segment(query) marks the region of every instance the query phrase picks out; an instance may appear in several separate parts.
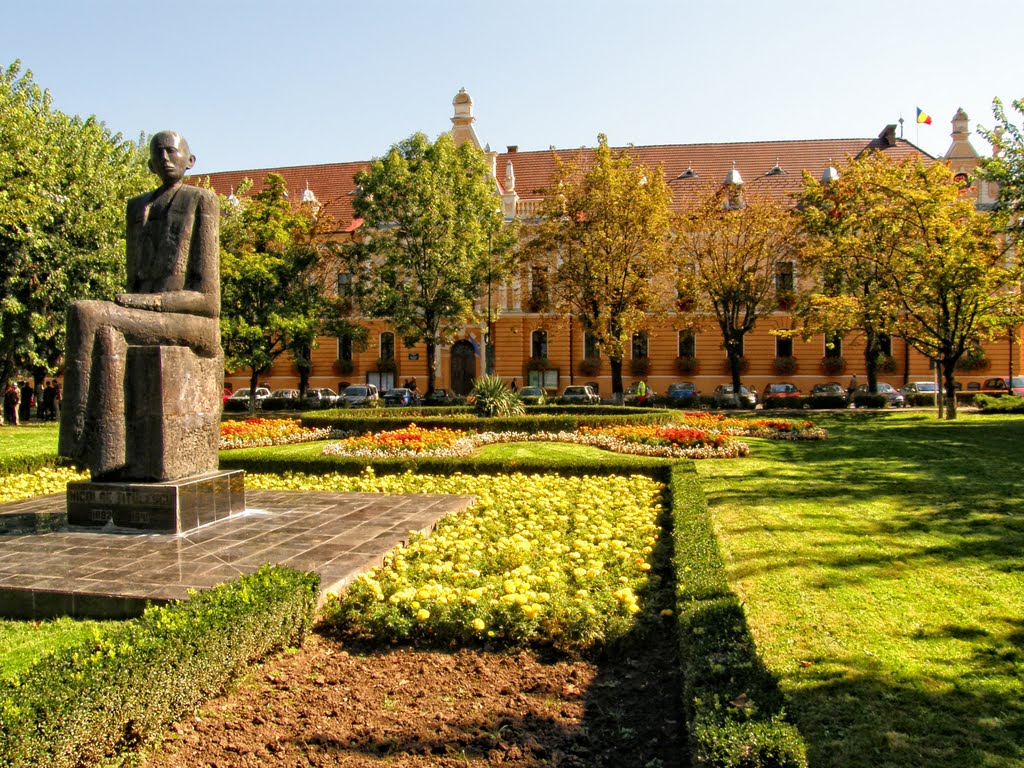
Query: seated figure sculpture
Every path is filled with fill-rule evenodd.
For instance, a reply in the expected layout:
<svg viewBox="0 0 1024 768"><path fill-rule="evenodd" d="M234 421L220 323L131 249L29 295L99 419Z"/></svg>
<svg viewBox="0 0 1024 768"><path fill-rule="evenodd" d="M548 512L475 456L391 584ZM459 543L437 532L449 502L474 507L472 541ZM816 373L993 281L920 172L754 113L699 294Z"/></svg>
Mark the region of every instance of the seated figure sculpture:
<svg viewBox="0 0 1024 768"><path fill-rule="evenodd" d="M63 398L58 455L90 470L94 481L165 481L216 470L223 361L219 329L220 296L219 275L218 200L212 191L182 183L195 161L183 136L166 130L151 139L149 167L163 182L158 189L130 200L127 206L127 291L116 296L114 301L77 301L71 306L68 316Z"/></svg>

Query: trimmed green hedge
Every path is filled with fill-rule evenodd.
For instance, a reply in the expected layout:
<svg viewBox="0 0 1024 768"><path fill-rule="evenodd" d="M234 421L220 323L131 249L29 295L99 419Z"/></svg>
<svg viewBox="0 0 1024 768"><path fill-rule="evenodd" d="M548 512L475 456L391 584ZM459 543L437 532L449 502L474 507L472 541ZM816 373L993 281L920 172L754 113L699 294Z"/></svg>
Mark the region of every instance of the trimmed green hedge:
<svg viewBox="0 0 1024 768"><path fill-rule="evenodd" d="M460 473L472 476L502 474L512 472L535 473L557 473L567 476L630 474L640 472L656 477L665 483L671 462L659 458L614 454L610 454L606 462L596 463L588 459L582 459L574 463L562 462L554 464L550 461L532 458L508 459L416 457L388 459L335 456L294 456L286 452L276 452L264 448L235 450L220 453L220 469L242 469L250 473L271 474L299 473L314 474L338 473L345 476L357 476L370 467L377 475L393 475L407 472L424 475L449 475Z"/></svg>
<svg viewBox="0 0 1024 768"><path fill-rule="evenodd" d="M846 408L848 404L847 396L836 394L834 395L819 395L808 398L809 407L813 409L839 409Z"/></svg>
<svg viewBox="0 0 1024 768"><path fill-rule="evenodd" d="M489 418L475 415L469 407L458 406L437 408L407 408L370 411L348 410L332 410L319 413L304 413L301 418L303 427L329 428L360 433L400 429L414 423L423 427L446 427L467 432L547 432L574 431L582 426L597 427L625 424L661 424L670 422L675 416L671 411L617 406L562 407L556 406L528 407L526 416Z"/></svg>
<svg viewBox="0 0 1024 768"><path fill-rule="evenodd" d="M803 409L808 403L808 398L804 396L793 396L785 397L769 396L763 400L763 407L765 410L778 409Z"/></svg>
<svg viewBox="0 0 1024 768"><path fill-rule="evenodd" d="M684 705L690 738L692 765L710 768L807 768L806 746L796 728L785 720L783 698L776 681L761 661L749 631L742 605L729 588L725 568L704 495L691 465L674 466L670 485L674 523L674 554L677 577L676 611L678 616Z"/></svg>
<svg viewBox="0 0 1024 768"><path fill-rule="evenodd" d="M252 663L283 647L299 644L312 625L318 597L319 576L266 565L256 573L197 594L188 601L147 610L144 616L81 646L66 649L36 662L20 680L0 682L0 764L14 768L37 766L68 768L99 763L106 757L131 750L223 690L230 681Z"/></svg>
<svg viewBox="0 0 1024 768"><path fill-rule="evenodd" d="M998 413L1017 414L1024 413L1024 397L1006 395L1004 396L991 396L980 394L974 396L974 404L980 408L983 413Z"/></svg>
<svg viewBox="0 0 1024 768"><path fill-rule="evenodd" d="M43 468L50 468L58 465L58 458L55 452L15 456L0 456L0 477L12 474L31 473Z"/></svg>

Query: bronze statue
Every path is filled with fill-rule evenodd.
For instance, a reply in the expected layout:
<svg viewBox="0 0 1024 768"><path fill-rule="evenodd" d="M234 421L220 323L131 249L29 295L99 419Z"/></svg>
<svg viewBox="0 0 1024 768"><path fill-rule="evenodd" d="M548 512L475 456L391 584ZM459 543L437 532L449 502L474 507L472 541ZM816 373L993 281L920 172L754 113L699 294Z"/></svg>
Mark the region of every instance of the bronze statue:
<svg viewBox="0 0 1024 768"><path fill-rule="evenodd" d="M94 480L164 480L216 469L223 354L220 346L219 213L217 196L210 190L182 183L195 161L183 136L164 130L151 139L149 167L163 182L158 189L130 200L127 206L127 293L118 294L113 301L77 301L69 309L62 413L58 451L61 456L90 469Z"/></svg>

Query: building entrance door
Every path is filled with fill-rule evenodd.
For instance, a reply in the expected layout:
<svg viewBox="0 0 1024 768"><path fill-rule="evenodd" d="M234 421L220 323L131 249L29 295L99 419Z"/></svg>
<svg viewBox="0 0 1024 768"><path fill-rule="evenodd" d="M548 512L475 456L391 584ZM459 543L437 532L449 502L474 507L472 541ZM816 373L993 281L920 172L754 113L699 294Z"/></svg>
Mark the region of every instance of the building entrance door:
<svg viewBox="0 0 1024 768"><path fill-rule="evenodd" d="M451 347L450 359L451 365L451 388L455 394L462 396L468 395L472 389L473 383L476 376L476 353L472 344L465 340L460 340Z"/></svg>

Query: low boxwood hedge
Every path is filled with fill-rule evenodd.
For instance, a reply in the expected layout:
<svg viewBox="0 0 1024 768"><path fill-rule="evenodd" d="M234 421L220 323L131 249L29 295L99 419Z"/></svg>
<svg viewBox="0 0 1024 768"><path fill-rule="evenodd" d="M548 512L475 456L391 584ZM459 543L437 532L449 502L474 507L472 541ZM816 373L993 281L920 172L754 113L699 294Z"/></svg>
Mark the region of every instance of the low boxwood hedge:
<svg viewBox="0 0 1024 768"><path fill-rule="evenodd" d="M763 407L765 410L776 409L803 409L808 402L808 398L803 396L793 396L785 397L769 396L763 400Z"/></svg>
<svg viewBox="0 0 1024 768"><path fill-rule="evenodd" d="M283 647L299 644L312 625L318 597L319 576L266 565L256 573L197 594L188 601L147 609L145 615L78 647L70 647L37 661L20 679L0 681L0 764L12 767L45 766L61 768L95 764L144 743L167 726L218 693L248 665Z"/></svg>
<svg viewBox="0 0 1024 768"><path fill-rule="evenodd" d="M807 402L810 408L815 409L841 409L847 407L848 401L845 395L836 394L832 395L818 395L808 398Z"/></svg>
<svg viewBox="0 0 1024 768"><path fill-rule="evenodd" d="M677 579L676 596L684 706L691 743L692 765L719 768L807 768L806 746L795 726L785 720L782 695L775 679L759 659L740 600L731 592L703 493L691 465L681 464L673 468L670 487L672 497L674 554Z"/></svg>
<svg viewBox="0 0 1024 768"><path fill-rule="evenodd" d="M974 398L974 404L980 408L983 413L998 413L1017 414L1024 413L1024 397L1005 395L1007 396L990 396L982 394L977 394Z"/></svg>

